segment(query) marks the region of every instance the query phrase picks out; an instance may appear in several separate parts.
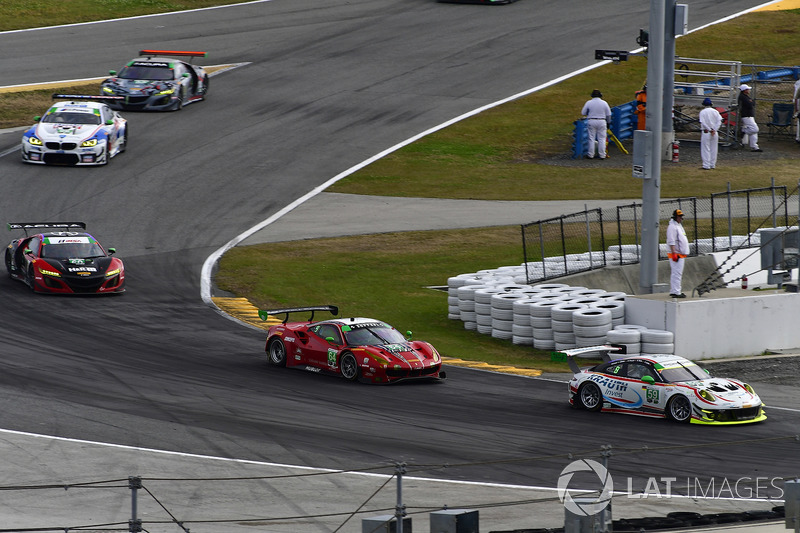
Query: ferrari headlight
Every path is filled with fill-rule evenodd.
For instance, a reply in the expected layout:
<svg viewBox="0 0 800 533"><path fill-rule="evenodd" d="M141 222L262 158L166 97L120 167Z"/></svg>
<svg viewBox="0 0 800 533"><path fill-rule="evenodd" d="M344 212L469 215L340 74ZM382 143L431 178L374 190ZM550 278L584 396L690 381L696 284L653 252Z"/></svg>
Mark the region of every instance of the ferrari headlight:
<svg viewBox="0 0 800 533"><path fill-rule="evenodd" d="M31 136L27 138L28 143L35 146L40 146L43 144L41 140L34 136Z"/></svg>
<svg viewBox="0 0 800 533"><path fill-rule="evenodd" d="M97 137L83 141L81 144L81 147L92 147L96 146L98 143Z"/></svg>
<svg viewBox="0 0 800 533"><path fill-rule="evenodd" d="M699 391L700 396L704 399L710 402L714 402L714 397L711 393L704 389L703 389Z"/></svg>
<svg viewBox="0 0 800 533"><path fill-rule="evenodd" d="M56 271L54 271L43 269L39 269L40 271L43 275L47 275L53 277L61 277L60 273Z"/></svg>
<svg viewBox="0 0 800 533"><path fill-rule="evenodd" d="M105 276L107 277L111 277L119 274L120 273L120 269L119 268L106 272Z"/></svg>

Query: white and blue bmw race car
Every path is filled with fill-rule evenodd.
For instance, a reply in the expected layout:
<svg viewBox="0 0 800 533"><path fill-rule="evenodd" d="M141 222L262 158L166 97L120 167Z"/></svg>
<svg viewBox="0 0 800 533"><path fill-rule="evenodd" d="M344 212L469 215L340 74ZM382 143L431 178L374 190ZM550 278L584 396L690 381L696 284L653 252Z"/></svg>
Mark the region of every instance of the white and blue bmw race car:
<svg viewBox="0 0 800 533"><path fill-rule="evenodd" d="M574 407L594 411L613 412L670 419L678 422L721 425L759 422L766 419L762 402L750 385L733 379L714 377L690 360L674 355L641 355L616 358L621 348L607 345L563 351L574 375L569 383L569 402ZM578 365L574 357L588 356L602 357L603 363L582 370Z"/></svg>
<svg viewBox="0 0 800 533"><path fill-rule="evenodd" d="M53 99L69 99L53 104L43 116L34 118L38 122L23 134L21 150L23 162L39 164L68 165L105 165L112 157L126 150L128 132L127 121L106 103L107 98L85 95L72 95L54 94Z"/></svg>

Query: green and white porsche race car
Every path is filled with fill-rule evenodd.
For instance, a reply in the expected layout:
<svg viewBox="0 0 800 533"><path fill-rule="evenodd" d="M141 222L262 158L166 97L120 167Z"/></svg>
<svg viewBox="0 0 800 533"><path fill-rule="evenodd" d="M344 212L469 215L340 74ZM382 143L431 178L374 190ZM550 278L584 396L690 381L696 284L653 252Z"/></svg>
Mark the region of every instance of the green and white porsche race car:
<svg viewBox="0 0 800 533"><path fill-rule="evenodd" d="M641 355L625 357L619 347L605 345L564 351L574 375L569 383L569 402L573 407L596 411L613 412L670 419L677 422L721 425L759 422L766 419L762 402L751 386L738 380L715 377L690 360L674 355ZM604 362L582 370L574 359L579 356L600 356Z"/></svg>

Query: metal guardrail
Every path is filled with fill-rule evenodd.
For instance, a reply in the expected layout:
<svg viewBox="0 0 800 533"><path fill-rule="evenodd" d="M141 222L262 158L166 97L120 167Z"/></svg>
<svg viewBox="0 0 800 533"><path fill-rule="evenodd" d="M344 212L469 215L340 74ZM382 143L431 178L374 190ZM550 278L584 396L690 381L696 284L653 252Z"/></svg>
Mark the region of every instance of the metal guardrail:
<svg viewBox="0 0 800 533"><path fill-rule="evenodd" d="M533 283L608 266L640 263L641 256L642 203L631 203L608 209L597 208L522 225L521 229L524 263L527 281ZM798 200L790 201L786 186L774 186L716 193L706 198L690 197L660 201L658 219L667 222L676 208L686 212L685 226L690 243L690 255L694 256L759 244L751 241L753 235L759 228L791 225L789 216L797 217L797 210L790 212L790 206L797 206ZM667 223L661 223L659 242L665 243ZM668 251L666 244L661 244L659 248L659 259L665 259Z"/></svg>

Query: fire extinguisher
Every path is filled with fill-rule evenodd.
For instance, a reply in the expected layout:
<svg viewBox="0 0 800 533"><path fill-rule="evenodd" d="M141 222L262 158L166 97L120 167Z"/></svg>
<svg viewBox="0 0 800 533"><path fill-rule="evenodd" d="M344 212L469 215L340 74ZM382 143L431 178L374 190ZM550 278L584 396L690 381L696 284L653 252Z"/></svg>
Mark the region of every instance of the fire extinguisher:
<svg viewBox="0 0 800 533"><path fill-rule="evenodd" d="M747 289L748 287L748 280L747 276L742 276L741 281L741 288L743 289Z"/></svg>
<svg viewBox="0 0 800 533"><path fill-rule="evenodd" d="M674 163L678 163L679 161L679 141L675 140L672 144L672 162Z"/></svg>

